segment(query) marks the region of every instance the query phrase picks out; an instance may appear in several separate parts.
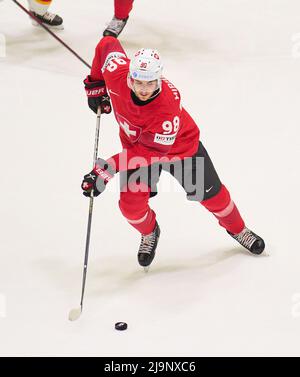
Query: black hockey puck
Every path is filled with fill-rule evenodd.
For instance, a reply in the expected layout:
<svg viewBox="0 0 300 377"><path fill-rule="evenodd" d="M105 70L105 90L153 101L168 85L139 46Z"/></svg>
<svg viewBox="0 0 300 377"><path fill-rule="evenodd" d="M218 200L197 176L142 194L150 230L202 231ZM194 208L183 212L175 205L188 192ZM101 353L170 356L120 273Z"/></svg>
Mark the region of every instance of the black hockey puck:
<svg viewBox="0 0 300 377"><path fill-rule="evenodd" d="M128 326L127 327L127 323L123 322L119 322L115 323L115 329L117 330L122 330L120 331L125 330L126 330Z"/></svg>

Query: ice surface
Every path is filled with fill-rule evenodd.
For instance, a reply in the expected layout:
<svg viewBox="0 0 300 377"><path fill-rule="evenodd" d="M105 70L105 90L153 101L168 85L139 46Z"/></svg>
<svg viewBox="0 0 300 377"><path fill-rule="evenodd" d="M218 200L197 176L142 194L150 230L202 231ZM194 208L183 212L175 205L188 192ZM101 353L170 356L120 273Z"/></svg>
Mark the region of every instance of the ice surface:
<svg viewBox="0 0 300 377"><path fill-rule="evenodd" d="M201 128L201 137L212 158L222 180L230 190L249 227L264 237L270 257L253 257L239 247L200 205L186 201L184 194L175 184L171 192L167 191L168 177L162 175L160 195L150 202L157 213L162 231L156 259L147 275L135 260L140 237L123 219L118 209L118 185L116 179L95 203L86 292L83 313L77 322L68 321L69 310L79 305L88 208L88 200L81 195L80 185L83 174L89 171L92 159L96 117L87 107L82 81L89 70L43 30L33 28L27 16L11 1L0 2L0 123L1 214L0 309L0 356L8 356L203 356L300 355L299 152L300 94L300 4L298 0L190 0L186 2L137 0L121 39L130 56L139 47L155 47L163 54L166 76L180 89L185 105ZM65 30L58 35L90 62L104 26L113 16L113 1L85 0L54 2L52 9L64 18ZM118 128L111 114L101 118L100 155L106 157L119 151ZM113 324L118 321L128 322L128 331L116 332Z"/></svg>

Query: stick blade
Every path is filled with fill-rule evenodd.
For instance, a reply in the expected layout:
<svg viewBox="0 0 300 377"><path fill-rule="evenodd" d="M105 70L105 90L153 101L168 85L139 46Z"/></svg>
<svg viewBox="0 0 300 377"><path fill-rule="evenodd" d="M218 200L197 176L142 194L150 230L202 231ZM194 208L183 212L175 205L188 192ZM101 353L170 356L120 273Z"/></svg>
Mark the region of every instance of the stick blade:
<svg viewBox="0 0 300 377"><path fill-rule="evenodd" d="M80 317L81 313L81 307L77 308L70 310L69 315L69 317L68 317L70 321L74 321L78 319Z"/></svg>

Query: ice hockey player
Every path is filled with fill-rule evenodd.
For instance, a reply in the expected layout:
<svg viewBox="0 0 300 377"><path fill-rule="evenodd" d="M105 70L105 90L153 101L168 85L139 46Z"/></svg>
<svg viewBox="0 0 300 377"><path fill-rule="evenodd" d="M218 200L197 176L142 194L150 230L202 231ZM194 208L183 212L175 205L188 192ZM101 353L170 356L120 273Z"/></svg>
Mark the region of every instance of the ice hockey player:
<svg viewBox="0 0 300 377"><path fill-rule="evenodd" d="M203 144L199 139L199 129L187 111L182 107L180 94L176 87L162 76L162 62L158 52L151 49L140 49L134 56L132 60L128 59L119 41L113 37L103 37L97 46L90 75L84 80L89 106L95 113L99 105L103 113L110 113L111 109L109 93L115 116L120 128L119 133L123 151L106 160L99 158L93 170L85 175L81 186L85 196L97 196L104 191L106 185L116 172L120 172L121 184L119 207L127 222L141 233L141 241L138 253L138 261L141 266L149 266L154 258L160 232L155 212L149 207L148 199L156 194L155 189L161 169L166 170L176 178L185 190L188 200L197 201L216 217L220 225L226 229L227 233L253 254L261 254L265 247L263 239L247 228L226 186L221 182L210 158ZM190 183L195 183L195 178L202 182L196 182L196 186ZM199 180L196 175L202 170L203 174L198 174Z"/></svg>
<svg viewBox="0 0 300 377"><path fill-rule="evenodd" d="M55 29L63 29L63 20L59 15L48 12L48 8L49 8L52 2L52 0L28 0L29 9L32 14L44 24L49 27ZM32 22L34 26L38 26L40 24L33 19L32 18Z"/></svg>
<svg viewBox="0 0 300 377"><path fill-rule="evenodd" d="M114 15L112 19L108 25L107 26L103 33L103 36L112 36L117 38L125 26L127 22L128 18L133 6L133 0L114 0Z"/></svg>

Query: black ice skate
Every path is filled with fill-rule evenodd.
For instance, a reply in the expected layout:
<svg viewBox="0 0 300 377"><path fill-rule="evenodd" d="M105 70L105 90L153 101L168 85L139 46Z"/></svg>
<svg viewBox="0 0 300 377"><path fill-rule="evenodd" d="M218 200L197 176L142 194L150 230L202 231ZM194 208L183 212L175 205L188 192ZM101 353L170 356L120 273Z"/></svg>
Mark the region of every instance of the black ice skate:
<svg viewBox="0 0 300 377"><path fill-rule="evenodd" d="M264 251L265 245L264 240L246 227L239 233L234 235L228 231L227 232L243 246L249 251L253 254L259 255L260 254Z"/></svg>
<svg viewBox="0 0 300 377"><path fill-rule="evenodd" d="M147 272L149 267L155 256L155 252L160 234L160 229L157 223L157 221L154 229L153 232L147 235L142 235L141 240L141 242L138 253L138 261L140 265L144 267L146 272Z"/></svg>
<svg viewBox="0 0 300 377"><path fill-rule="evenodd" d="M59 16L58 15L47 12L42 16L32 11L31 12L33 16L34 16L46 26L47 26L54 29L63 29L63 19ZM39 24L36 20L32 19L32 24L35 26L39 26Z"/></svg>
<svg viewBox="0 0 300 377"><path fill-rule="evenodd" d="M103 33L103 36L112 36L116 38L117 38L122 31L126 24L128 19L128 17L125 19L119 19L115 17L113 17L109 24L107 26Z"/></svg>

